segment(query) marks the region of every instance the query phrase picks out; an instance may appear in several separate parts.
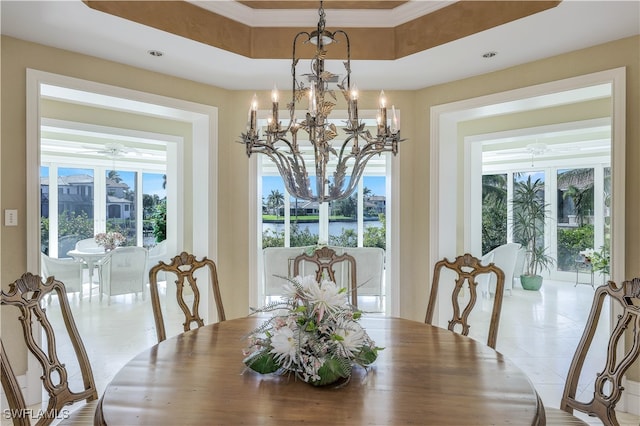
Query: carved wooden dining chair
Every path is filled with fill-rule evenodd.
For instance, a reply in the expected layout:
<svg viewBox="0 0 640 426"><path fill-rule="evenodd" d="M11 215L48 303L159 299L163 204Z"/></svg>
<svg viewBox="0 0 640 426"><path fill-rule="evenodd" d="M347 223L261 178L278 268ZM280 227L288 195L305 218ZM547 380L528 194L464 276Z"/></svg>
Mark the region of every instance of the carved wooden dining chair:
<svg viewBox="0 0 640 426"><path fill-rule="evenodd" d="M26 404L21 390L9 361L3 345L2 340L0 340L0 348L1 352L0 357L0 374L3 390L8 403L9 411L9 416L12 420L14 426L29 426L30 422L27 416ZM2 415L6 417L7 410Z"/></svg>
<svg viewBox="0 0 640 426"><path fill-rule="evenodd" d="M503 297L505 276L502 270L494 264L483 265L479 259L467 253L458 257L452 262L445 258L435 264L425 323L432 324L441 279L441 273L444 268L454 272L456 276L453 285L451 296L453 307L453 317L448 323L448 330L455 331L461 328L460 333L465 336L469 335L470 325L468 320L478 298L478 277L484 274L494 274L496 278L496 289L490 323L487 345L495 350ZM469 292L468 300L465 306L461 308L460 301L464 288L468 288Z"/></svg>
<svg viewBox="0 0 640 426"><path fill-rule="evenodd" d="M615 407L622 396L624 375L629 368L640 356L640 277L623 283L619 287L612 281L596 288L592 305L584 331L578 345L569 369L559 409L545 407L547 424L554 425L577 424L578 420L572 414L576 410L597 418L606 426L620 425L616 417ZM605 303L610 306L617 319L610 332L604 366L595 370L595 380L593 386L593 394L589 393L587 402L577 401L576 396L579 380L597 328Z"/></svg>
<svg viewBox="0 0 640 426"><path fill-rule="evenodd" d="M158 341L159 342L166 340L166 333L159 295L158 284L158 273L166 272L167 283L173 274L177 277L175 281L177 302L186 317L182 327L185 332L190 330L193 323L200 327L204 326L204 322L198 311L200 298L200 292L195 274L201 270L208 273L218 314L218 321L225 321L225 315L218 281L216 264L212 260L205 257L201 260L197 260L195 256L186 252L182 253L172 258L169 264L161 261L150 269L149 274L150 291ZM190 309L184 298L184 291L185 279L193 293L193 301Z"/></svg>
<svg viewBox="0 0 640 426"><path fill-rule="evenodd" d="M42 367L42 383L49 397L45 411L38 421L36 425L47 425L62 417L68 417L60 411L66 406L86 401L83 407L73 412L70 417L61 422L61 424L73 424L82 423L81 418L88 414L91 419L98 401L98 396L92 371L86 351L74 321L64 284L52 277L48 277L45 283L40 276L27 273L10 285L8 292L1 291L1 304L18 307L20 314L19 319L21 323L27 348L35 357ZM46 310L42 308L44 297L54 291L56 292L67 336L72 345L77 363L80 369L83 382L83 389L76 392L71 389L68 379L69 371L59 357L55 330L47 317ZM24 399L20 400L20 396L16 396L12 402L17 405L24 404ZM39 327L32 326L39 322L43 332L40 340ZM6 380L10 385L11 379L5 379L3 371L3 387ZM6 357L3 349L3 370ZM48 310L54 309L54 305L49 305ZM14 395L22 395L13 390Z"/></svg>
<svg viewBox="0 0 640 426"><path fill-rule="evenodd" d="M356 261L354 257L345 252L339 256L334 249L325 246L315 250L311 255L305 253L298 255L294 260L293 277L300 275L304 269L304 263L307 262L311 263L315 274L316 280L320 282L323 278L328 279L340 286L342 280L336 280L336 276L341 277L345 276L347 283L346 287L348 292L351 305L357 308L357 274Z"/></svg>

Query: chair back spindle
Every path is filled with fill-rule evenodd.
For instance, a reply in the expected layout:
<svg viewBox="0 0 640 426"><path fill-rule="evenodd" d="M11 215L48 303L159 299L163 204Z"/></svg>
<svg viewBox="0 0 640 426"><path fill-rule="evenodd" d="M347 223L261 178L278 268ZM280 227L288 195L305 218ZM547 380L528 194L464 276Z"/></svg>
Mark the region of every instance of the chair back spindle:
<svg viewBox="0 0 640 426"><path fill-rule="evenodd" d="M348 268L349 276L347 280L348 282L346 287L348 292L351 305L357 308L357 272L356 261L354 257L345 252L339 256L334 249L325 246L315 250L311 255L304 253L298 256L294 260L294 266L293 275L297 276L301 274L302 267L303 262L308 262L313 264L315 268L315 278L319 282L326 277L335 283L340 286L340 282L336 281L336 265L342 264Z"/></svg>
<svg viewBox="0 0 640 426"><path fill-rule="evenodd" d="M166 339L166 332L160 302L158 286L158 273L167 272L175 274L176 294L177 302L185 316L183 327L185 332L190 330L193 323L198 327L204 326L204 321L199 313L200 292L195 274L200 270L208 270L218 315L218 321L226 320L219 285L216 266L214 261L205 257L201 260L197 260L195 256L186 252L182 253L172 258L170 264L160 261L150 269L149 276L150 290L158 340L160 342ZM184 297L185 280L193 293L193 301L190 308L187 304ZM172 274L166 274L167 282Z"/></svg>
<svg viewBox="0 0 640 426"><path fill-rule="evenodd" d="M441 273L444 268L452 271L457 275L453 284L451 299L453 307L453 317L448 323L448 329L455 332L457 325L461 327L461 335L469 335L470 325L468 320L478 298L478 276L484 274L495 274L496 289L487 343L490 347L495 349L504 292L505 278L503 271L494 264L482 265L479 259L468 253L457 257L452 263L446 257L435 264L425 323L432 324L441 280ZM464 307L460 307L460 298L463 288L468 288L470 293L467 303Z"/></svg>

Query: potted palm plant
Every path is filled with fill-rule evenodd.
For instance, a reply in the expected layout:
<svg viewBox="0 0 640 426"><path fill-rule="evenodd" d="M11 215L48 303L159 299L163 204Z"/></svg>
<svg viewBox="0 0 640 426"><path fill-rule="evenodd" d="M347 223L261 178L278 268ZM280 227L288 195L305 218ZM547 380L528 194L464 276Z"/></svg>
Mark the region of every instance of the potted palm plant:
<svg viewBox="0 0 640 426"><path fill-rule="evenodd" d="M539 290L542 284L542 277L540 273L544 270L548 270L555 260L546 253L544 245L544 232L546 220L549 216L548 205L544 201L544 182L539 179L533 181L530 175L526 181L514 183L514 193L512 202L513 210L513 225L514 239L526 249L526 259L523 273L520 277L522 287L527 290Z"/></svg>

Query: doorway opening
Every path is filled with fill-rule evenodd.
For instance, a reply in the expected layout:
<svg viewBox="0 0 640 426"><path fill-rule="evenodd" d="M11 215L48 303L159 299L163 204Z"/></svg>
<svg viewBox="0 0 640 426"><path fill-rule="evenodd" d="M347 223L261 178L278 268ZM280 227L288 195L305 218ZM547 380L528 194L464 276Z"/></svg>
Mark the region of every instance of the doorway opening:
<svg viewBox="0 0 640 426"><path fill-rule="evenodd" d="M169 155L174 154L176 161L166 163L167 184L166 189L168 198L175 194L167 207L167 217L172 218L167 225L168 253L178 253L182 250L188 250L199 256L217 259L217 215L210 212L217 205L217 108L209 106L35 70L27 69L27 229L27 268L31 271L40 271L40 253L42 244L40 225L41 221L40 172L41 160L48 157L42 149L48 125L62 121L80 123L80 127L122 129L128 129L129 135L120 134L119 138L144 137L161 141ZM111 170L119 168L124 174L133 171L123 165L125 154L120 157L91 161L91 168L95 168L94 178L105 183ZM39 366L33 357L27 356L27 404L40 402ZM208 288L204 288L202 303L204 319L213 323L216 317L215 306ZM128 203L120 202L121 212L126 210L126 203L138 215L142 215L142 198L137 195ZM93 230L107 229L107 197L100 197L101 207L94 206L94 211L105 212L104 221ZM137 185L144 193L143 176L145 172L153 173L152 168L139 168L135 180ZM144 246L144 228L136 226L133 237L136 245ZM116 143L103 141L96 144L97 150L108 150ZM124 146L123 149L145 151L149 146ZM88 150L91 141L84 140L82 150Z"/></svg>

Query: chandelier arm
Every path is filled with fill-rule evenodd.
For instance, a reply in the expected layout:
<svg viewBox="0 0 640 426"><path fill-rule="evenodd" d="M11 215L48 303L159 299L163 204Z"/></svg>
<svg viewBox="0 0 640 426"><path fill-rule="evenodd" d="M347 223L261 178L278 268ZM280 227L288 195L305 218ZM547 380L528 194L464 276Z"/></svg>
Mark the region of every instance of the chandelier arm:
<svg viewBox="0 0 640 426"><path fill-rule="evenodd" d="M350 51L350 40L347 33L343 30L336 30L333 34L334 38L336 36L335 35L339 34L343 35L346 41L347 59L347 61L345 65L345 68L347 72L347 88L351 89L351 78L350 80L351 73L350 60L351 56Z"/></svg>
<svg viewBox="0 0 640 426"><path fill-rule="evenodd" d="M343 183L345 176L345 172L339 172L340 166L337 167L334 176L334 182L339 182L339 185L334 185L333 189L330 194L331 197L337 199L341 199L349 197L353 192L356 188L358 182L361 177L364 170L364 164L363 167L359 167L358 169L352 169L352 173L349 176L348 185L343 188Z"/></svg>
<svg viewBox="0 0 640 426"><path fill-rule="evenodd" d="M357 184L361 178L367 163L373 156L382 153L380 152L371 152L363 155L362 152L357 155L349 155L343 160L343 164L338 166L335 170L340 170L342 165L346 170L346 162L355 157L355 161L351 169L352 171L349 177L349 183L347 187L338 194L330 194L339 196L342 198L348 197L356 188ZM337 178L334 173L334 182Z"/></svg>
<svg viewBox="0 0 640 426"><path fill-rule="evenodd" d="M260 152L268 157L276 166L282 178L288 193L302 199L310 200L311 196L309 189L309 180L304 162L300 154L290 153L285 154L281 151L273 148L269 146L265 146L265 150Z"/></svg>
<svg viewBox="0 0 640 426"><path fill-rule="evenodd" d="M297 89L297 77L296 72L297 64L300 60L296 56L296 46L298 42L298 38L303 35L307 36L307 41L311 36L310 32L302 31L295 35L292 45L292 63L291 67L292 83L292 100L289 106L290 119L289 124L286 131L289 131L294 124L295 120L296 103ZM305 88L302 85L301 88Z"/></svg>
<svg viewBox="0 0 640 426"><path fill-rule="evenodd" d="M252 149L251 152L266 154L276 154L279 159L289 158L282 153L282 151L275 147L274 144L279 141L287 145L288 149L288 152L294 160L294 164L299 167L301 163L304 169L304 160L300 152L296 151L293 146L291 142L286 139L282 137L278 137L273 143L266 142L263 140L257 140L252 146L262 148L260 151ZM270 156L271 159L274 160L274 156Z"/></svg>

